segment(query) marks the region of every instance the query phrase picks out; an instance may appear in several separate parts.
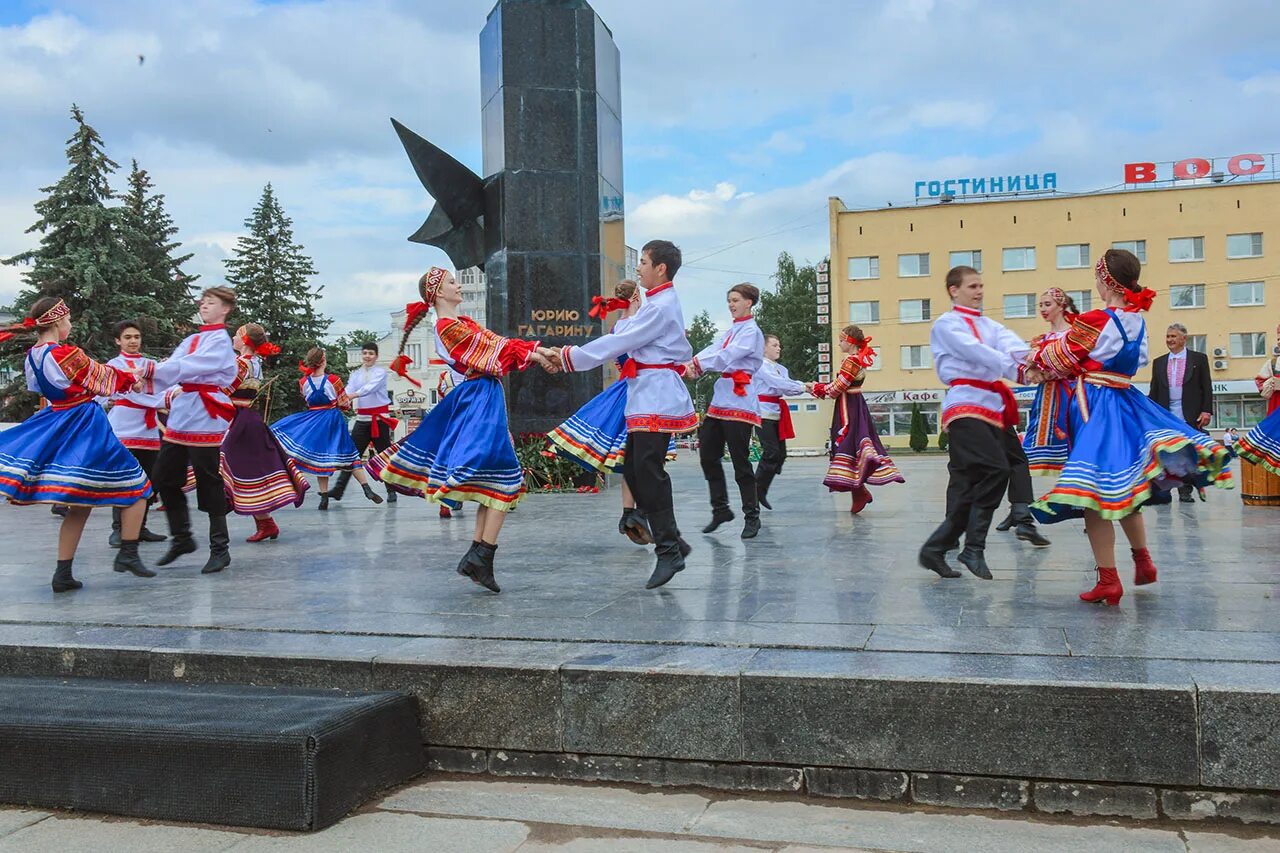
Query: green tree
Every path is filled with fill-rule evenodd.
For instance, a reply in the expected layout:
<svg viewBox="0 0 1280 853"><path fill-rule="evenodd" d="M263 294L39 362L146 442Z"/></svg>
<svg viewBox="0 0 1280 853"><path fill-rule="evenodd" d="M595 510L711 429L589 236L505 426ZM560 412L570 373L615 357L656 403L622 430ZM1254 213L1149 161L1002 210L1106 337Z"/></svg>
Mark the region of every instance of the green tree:
<svg viewBox="0 0 1280 853"><path fill-rule="evenodd" d="M938 448L943 451L947 451L949 443L949 438L948 433L944 430L939 432L937 444Z"/></svg>
<svg viewBox="0 0 1280 853"><path fill-rule="evenodd" d="M909 445L914 452L922 452L928 447L929 437L924 416L918 403L912 403Z"/></svg>
<svg viewBox="0 0 1280 853"><path fill-rule="evenodd" d="M711 344L718 334L718 330L708 311L704 310L695 315L690 325L686 330L686 336L695 355ZM705 404L710 398L711 379L707 379L702 384L702 389L707 397L706 401L699 399L699 380L686 376L685 382L690 395L694 402L696 409L705 410Z"/></svg>
<svg viewBox="0 0 1280 853"><path fill-rule="evenodd" d="M5 264L29 266L22 276L25 285L8 309L21 317L40 296L53 296L63 299L72 311L74 323L71 340L95 357L108 358L115 352L112 326L121 319L160 315L163 306L149 293L142 265L127 248L137 238L119 206L107 206L115 198L109 179L119 166L106 155L103 141L94 128L87 123L81 110L74 103L70 112L76 127L66 146L69 171L54 184L40 189L46 196L34 204L38 219L25 233L40 233L39 246L1 261ZM24 387L18 356L10 364L19 374L2 393L7 400L2 416L8 420L21 419L34 411L36 396L18 392Z"/></svg>
<svg viewBox="0 0 1280 853"><path fill-rule="evenodd" d="M129 189L123 196L122 218L128 227L123 232L127 249L142 268L143 278L138 283L160 304L156 314L138 319L143 325L144 337L148 350L160 354L167 353L190 332L194 317L193 284L200 277L183 272L182 265L194 257L191 253L177 254L182 244L174 239L178 231L165 206L164 195L155 192L150 176L134 159L128 181Z"/></svg>
<svg viewBox="0 0 1280 853"><path fill-rule="evenodd" d="M266 368L264 379L277 379L272 412L277 417L302 409L304 404L299 394L295 393L298 361L315 345L327 346L330 372L346 376L345 354L339 355L334 344L324 345L324 339L331 320L316 312L315 303L321 296L323 287L312 285L310 280L317 273L303 246L294 242L291 218L286 216L269 182L253 211L244 223L249 235L238 238L234 256L225 260L227 282L237 291L237 309L229 323L257 322L262 325L271 339L282 351L275 364Z"/></svg>
<svg viewBox="0 0 1280 853"><path fill-rule="evenodd" d="M760 302L755 311L757 323L765 334L777 335L782 347L780 362L797 379L812 380L817 378L819 344L830 341L830 328L816 323L817 289L817 275L815 265L799 266L789 253L783 252L778 257L773 290L762 290Z"/></svg>
<svg viewBox="0 0 1280 853"><path fill-rule="evenodd" d="M357 329L338 337L335 346L343 350L352 349L361 346L368 341L378 342L386 334L364 329ZM380 353L380 355L394 355L387 353Z"/></svg>

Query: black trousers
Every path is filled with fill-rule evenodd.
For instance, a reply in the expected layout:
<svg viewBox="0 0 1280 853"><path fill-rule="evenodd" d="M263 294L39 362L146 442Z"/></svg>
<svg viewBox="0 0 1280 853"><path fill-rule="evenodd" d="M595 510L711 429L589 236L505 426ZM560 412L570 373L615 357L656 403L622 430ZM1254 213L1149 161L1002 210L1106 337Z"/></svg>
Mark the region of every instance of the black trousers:
<svg viewBox="0 0 1280 853"><path fill-rule="evenodd" d="M379 434L376 438L372 436L372 421L368 422L357 420L351 430L351 437L361 458L372 443L375 453L380 453L386 450L392 443L391 432L390 428L384 424L380 426Z"/></svg>
<svg viewBox="0 0 1280 853"><path fill-rule="evenodd" d="M179 523L179 517L188 516L187 498L182 489L186 481L186 473L188 465L194 470L198 508L211 516L224 516L229 510L220 469L220 449L218 445L192 446L162 441L154 466L153 485L163 501L172 532L177 535L190 525Z"/></svg>
<svg viewBox="0 0 1280 853"><path fill-rule="evenodd" d="M128 448L130 452L143 470L148 479L152 479L155 466L160 451L155 450L132 448ZM153 481L153 489L155 489L154 479Z"/></svg>
<svg viewBox="0 0 1280 853"><path fill-rule="evenodd" d="M1030 504L1034 499L1034 489L1028 461L1024 451L1019 459L1011 461L1008 489L1008 498L1011 504Z"/></svg>
<svg viewBox="0 0 1280 853"><path fill-rule="evenodd" d="M671 435L664 432L628 432L623 468L623 476L639 508L649 515L674 508L670 479L665 469L666 457Z"/></svg>
<svg viewBox="0 0 1280 853"><path fill-rule="evenodd" d="M760 441L762 449L761 459L756 469L757 480L761 480L767 475L770 480L780 472L787 457L787 450L786 441L779 437L779 420L763 419L761 425L756 428L756 434Z"/></svg>
<svg viewBox="0 0 1280 853"><path fill-rule="evenodd" d="M1026 472L1025 493L1019 486L1017 502L1031 502L1032 492L1026 457L1016 432L1011 429L1001 429L975 418L961 418L948 425L949 478L946 496L946 515L943 522L926 543L926 547L945 549L956 547L962 533L968 548L983 549L994 512L1001 502L1009 485L1014 466L1020 464Z"/></svg>
<svg viewBox="0 0 1280 853"><path fill-rule="evenodd" d="M727 486L722 464L722 458L727 445L739 489L744 515L749 518L759 516L755 472L749 459L750 445L753 425L742 422L706 417L699 431L700 448L699 453L701 467L708 484L713 512L718 513L729 509Z"/></svg>

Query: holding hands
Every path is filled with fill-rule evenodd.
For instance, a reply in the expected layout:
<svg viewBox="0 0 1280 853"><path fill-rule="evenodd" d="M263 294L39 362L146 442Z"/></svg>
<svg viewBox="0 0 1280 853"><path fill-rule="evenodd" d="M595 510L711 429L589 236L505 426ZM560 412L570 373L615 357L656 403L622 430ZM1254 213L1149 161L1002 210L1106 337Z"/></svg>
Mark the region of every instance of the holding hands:
<svg viewBox="0 0 1280 853"><path fill-rule="evenodd" d="M558 373L562 368L562 364L559 350L554 348L544 347L539 347L530 353L529 359L538 364L548 373Z"/></svg>

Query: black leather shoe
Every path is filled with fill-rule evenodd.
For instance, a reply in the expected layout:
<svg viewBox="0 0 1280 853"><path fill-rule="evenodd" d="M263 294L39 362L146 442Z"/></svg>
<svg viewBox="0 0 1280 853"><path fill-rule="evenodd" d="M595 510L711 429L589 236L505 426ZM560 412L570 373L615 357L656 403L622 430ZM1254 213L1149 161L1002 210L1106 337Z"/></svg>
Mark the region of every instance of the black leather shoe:
<svg viewBox="0 0 1280 853"><path fill-rule="evenodd" d="M459 575L469 576L468 571L469 560L476 549L479 547L480 543L478 540L473 540L471 545L458 564L456 571Z"/></svg>
<svg viewBox="0 0 1280 853"><path fill-rule="evenodd" d="M114 560L113 567L114 572L128 572L139 577L155 577L156 573L145 566L140 559L138 552L138 540L123 541L121 547Z"/></svg>
<svg viewBox="0 0 1280 853"><path fill-rule="evenodd" d="M958 560L973 574L981 579L992 580L993 576L985 560L984 551L980 549L967 547L958 555Z"/></svg>
<svg viewBox="0 0 1280 853"><path fill-rule="evenodd" d="M496 593L500 593L501 589L496 582L493 569L493 561L497 546L482 542L476 542L468 553L460 567L460 572L474 582Z"/></svg>
<svg viewBox="0 0 1280 853"><path fill-rule="evenodd" d="M383 498L374 491L368 483L362 485L362 491L367 499L376 504L383 504Z"/></svg>
<svg viewBox="0 0 1280 853"><path fill-rule="evenodd" d="M757 499L760 505L764 507L765 509L772 510L773 508L767 499L767 496L763 494L758 494Z"/></svg>
<svg viewBox="0 0 1280 853"><path fill-rule="evenodd" d="M703 533L711 533L717 530L721 525L733 520L735 516L731 511L715 512L711 520L702 530Z"/></svg>
<svg viewBox="0 0 1280 853"><path fill-rule="evenodd" d="M648 545L653 543L653 538L647 522L647 518L641 510L635 510L625 515L620 524L620 531L636 544L641 545Z"/></svg>
<svg viewBox="0 0 1280 853"><path fill-rule="evenodd" d="M393 490L389 486L386 490L386 503L390 504L397 502L398 498L397 494L394 489Z"/></svg>
<svg viewBox="0 0 1280 853"><path fill-rule="evenodd" d="M1047 547L1052 543L1048 539L1041 534L1034 522L1029 521L1025 521L1017 525L1015 533L1017 539L1027 542L1038 548L1043 547Z"/></svg>
<svg viewBox="0 0 1280 853"><path fill-rule="evenodd" d="M1002 532L1008 531L1010 529L1015 525L1016 521L1012 510L1007 517L996 526L996 530Z"/></svg>
<svg viewBox="0 0 1280 853"><path fill-rule="evenodd" d="M139 541L146 542L157 542L166 541L168 537L165 535L154 532L145 527L140 530Z"/></svg>
<svg viewBox="0 0 1280 853"><path fill-rule="evenodd" d="M756 538L761 526L760 521L758 517L752 517L746 519L741 535L742 540Z"/></svg>
<svg viewBox="0 0 1280 853"><path fill-rule="evenodd" d="M329 503L331 496L328 492L320 492L319 494L320 498L318 506L318 510L323 511L327 511L329 507Z"/></svg>
<svg viewBox="0 0 1280 853"><path fill-rule="evenodd" d="M156 561L156 565L165 566L170 564L183 555L196 552L197 548L193 538L188 534L175 536L165 554Z"/></svg>
<svg viewBox="0 0 1280 853"><path fill-rule="evenodd" d="M957 578L961 576L960 572L954 569L947 563L945 552L928 548L922 548L918 555L919 565L934 572L944 578Z"/></svg>
<svg viewBox="0 0 1280 853"><path fill-rule="evenodd" d="M122 544L121 530L117 527L112 529L110 534L108 543L110 548L120 548Z"/></svg>
<svg viewBox="0 0 1280 853"><path fill-rule="evenodd" d="M72 576L72 560L58 560L51 584L53 592L58 593L81 589L84 585Z"/></svg>
<svg viewBox="0 0 1280 853"><path fill-rule="evenodd" d="M1179 491L1179 502L1184 503L1193 503L1194 501L1193 497L1191 496L1190 492L1185 492Z"/></svg>

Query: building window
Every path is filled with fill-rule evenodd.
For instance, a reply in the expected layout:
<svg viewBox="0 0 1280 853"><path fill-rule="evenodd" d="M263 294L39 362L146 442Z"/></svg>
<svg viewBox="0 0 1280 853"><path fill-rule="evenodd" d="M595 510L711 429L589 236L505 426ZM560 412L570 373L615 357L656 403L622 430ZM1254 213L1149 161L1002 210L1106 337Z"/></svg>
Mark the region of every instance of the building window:
<svg viewBox="0 0 1280 853"><path fill-rule="evenodd" d="M1253 282L1234 282L1228 284L1228 304L1233 307L1246 306L1259 306L1264 304L1264 283L1260 281Z"/></svg>
<svg viewBox="0 0 1280 853"><path fill-rule="evenodd" d="M1088 267L1090 263L1089 256L1089 244L1069 244L1065 245L1058 245L1056 251L1056 265L1058 269L1071 269Z"/></svg>
<svg viewBox="0 0 1280 853"><path fill-rule="evenodd" d="M848 261L848 276L849 280L876 279L880 278L879 260L878 256L866 256L864 257L851 257Z"/></svg>
<svg viewBox="0 0 1280 853"><path fill-rule="evenodd" d="M1185 237L1183 238L1169 238L1169 245L1168 260L1172 263L1204 261L1203 237Z"/></svg>
<svg viewBox="0 0 1280 853"><path fill-rule="evenodd" d="M1072 300L1078 310L1082 313L1091 310L1092 296L1094 291L1088 290L1073 290L1065 292Z"/></svg>
<svg viewBox="0 0 1280 853"><path fill-rule="evenodd" d="M421 355L421 344L413 343L415 344L408 344L405 349L405 353L411 360L412 364L417 365L422 365L423 363Z"/></svg>
<svg viewBox="0 0 1280 853"><path fill-rule="evenodd" d="M882 362L880 355L881 348L877 346L872 348L872 352L876 355L871 365L865 368L867 370L882 370Z"/></svg>
<svg viewBox="0 0 1280 853"><path fill-rule="evenodd" d="M1200 335L1188 335L1185 348L1198 352L1207 352L1206 348L1207 344L1207 336L1202 334Z"/></svg>
<svg viewBox="0 0 1280 853"><path fill-rule="evenodd" d="M1026 318L1034 316L1036 309L1037 300L1035 294L1013 294L1004 296L1003 302L1004 310L1005 319Z"/></svg>
<svg viewBox="0 0 1280 853"><path fill-rule="evenodd" d="M814 403L807 403L803 405L806 412L816 412L819 408L818 404Z"/></svg>
<svg viewBox="0 0 1280 853"><path fill-rule="evenodd" d="M869 408L873 424L878 434L885 437L902 436L909 436L911 431L911 423L912 403L892 403L890 404L870 404ZM937 403L919 403L919 408L925 420L926 432L932 435L937 435L941 406Z"/></svg>
<svg viewBox="0 0 1280 853"><path fill-rule="evenodd" d="M1175 309L1194 308L1205 308L1205 284L1189 284L1187 285L1174 285L1170 287L1171 307Z"/></svg>
<svg viewBox="0 0 1280 853"><path fill-rule="evenodd" d="M1223 429L1234 427L1241 430L1250 429L1265 418L1267 401L1253 395L1214 395L1214 418L1210 425L1212 428Z"/></svg>
<svg viewBox="0 0 1280 853"><path fill-rule="evenodd" d="M1230 333L1230 356L1239 358L1260 357L1267 355L1265 339L1265 333L1259 332L1251 333Z"/></svg>
<svg viewBox="0 0 1280 853"><path fill-rule="evenodd" d="M899 300L899 319L901 323L910 323L927 322L931 320L931 301L927 299Z"/></svg>
<svg viewBox="0 0 1280 853"><path fill-rule="evenodd" d="M1249 233L1245 234L1233 234L1227 235L1227 259L1233 259L1259 257L1263 256L1262 233Z"/></svg>
<svg viewBox="0 0 1280 853"><path fill-rule="evenodd" d="M876 324L880 323L879 305L878 301L849 302L849 322L856 324Z"/></svg>
<svg viewBox="0 0 1280 853"><path fill-rule="evenodd" d="M1147 260L1145 240L1134 240L1130 241L1121 241L1113 242L1112 248L1130 251L1138 258L1141 263L1145 264Z"/></svg>
<svg viewBox="0 0 1280 853"><path fill-rule="evenodd" d="M1003 271L1015 271L1034 270L1036 266L1036 252L1034 247L1003 248Z"/></svg>
<svg viewBox="0 0 1280 853"><path fill-rule="evenodd" d="M928 345L918 345L914 346L901 346L901 369L905 370L922 369L927 369L932 367L931 351Z"/></svg>
<svg viewBox="0 0 1280 853"><path fill-rule="evenodd" d="M982 272L982 255L981 250L969 250L967 251L954 251L949 253L949 265L952 269L957 266L969 266L979 272Z"/></svg>
<svg viewBox="0 0 1280 853"><path fill-rule="evenodd" d="M918 254L899 254L898 259L898 277L924 277L930 274L929 256L928 252Z"/></svg>

